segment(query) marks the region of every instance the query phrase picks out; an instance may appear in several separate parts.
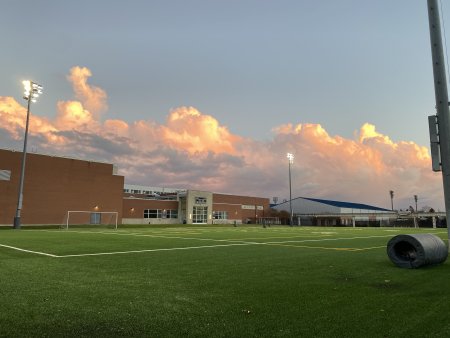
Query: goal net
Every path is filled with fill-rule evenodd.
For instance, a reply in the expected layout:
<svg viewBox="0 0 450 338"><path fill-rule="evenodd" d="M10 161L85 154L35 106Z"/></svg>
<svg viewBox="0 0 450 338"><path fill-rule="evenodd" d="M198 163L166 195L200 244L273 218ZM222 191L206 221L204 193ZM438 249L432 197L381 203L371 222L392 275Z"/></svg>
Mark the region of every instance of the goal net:
<svg viewBox="0 0 450 338"><path fill-rule="evenodd" d="M113 211L109 212L101 211L67 211L66 220L64 227L65 229L69 229L69 227L76 226L103 227L112 228L117 229L118 223L118 212Z"/></svg>

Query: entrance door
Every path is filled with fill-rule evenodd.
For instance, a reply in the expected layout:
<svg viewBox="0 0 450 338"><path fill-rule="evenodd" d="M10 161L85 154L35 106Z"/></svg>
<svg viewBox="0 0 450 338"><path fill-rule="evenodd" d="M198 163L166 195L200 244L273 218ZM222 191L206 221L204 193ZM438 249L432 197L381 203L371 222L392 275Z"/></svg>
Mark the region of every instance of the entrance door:
<svg viewBox="0 0 450 338"><path fill-rule="evenodd" d="M206 224L207 222L208 207L204 206L194 206L193 209L193 223L196 224Z"/></svg>
<svg viewBox="0 0 450 338"><path fill-rule="evenodd" d="M90 214L90 224L101 224L101 213L96 213L94 212Z"/></svg>

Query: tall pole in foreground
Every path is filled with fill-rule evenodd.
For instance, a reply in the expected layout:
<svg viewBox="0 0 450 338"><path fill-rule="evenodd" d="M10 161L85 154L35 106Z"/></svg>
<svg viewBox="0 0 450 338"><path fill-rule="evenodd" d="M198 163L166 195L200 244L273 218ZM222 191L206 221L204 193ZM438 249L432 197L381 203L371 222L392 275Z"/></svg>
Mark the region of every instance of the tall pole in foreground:
<svg viewBox="0 0 450 338"><path fill-rule="evenodd" d="M450 117L446 76L440 24L439 9L437 0L427 0L429 21L430 37L432 56L435 95L437 114L437 120L439 140L440 160L442 171L445 204L448 236L450 240L450 182Z"/></svg>
<svg viewBox="0 0 450 338"><path fill-rule="evenodd" d="M18 199L16 213L14 218L13 227L15 229L20 229L21 225L21 212L23 200L23 188L24 182L25 168L27 149L27 143L29 123L30 111L31 102L35 103L37 98L42 92L43 87L38 84L28 80L23 82L24 88L25 90L23 98L28 101L27 108L27 114L25 132L24 139L23 152L22 156L21 171L19 185Z"/></svg>
<svg viewBox="0 0 450 338"><path fill-rule="evenodd" d="M291 164L293 164L294 156L292 153L287 153L287 157L289 161L289 195L290 213L290 226L293 226L293 218L292 201L292 197L291 178Z"/></svg>

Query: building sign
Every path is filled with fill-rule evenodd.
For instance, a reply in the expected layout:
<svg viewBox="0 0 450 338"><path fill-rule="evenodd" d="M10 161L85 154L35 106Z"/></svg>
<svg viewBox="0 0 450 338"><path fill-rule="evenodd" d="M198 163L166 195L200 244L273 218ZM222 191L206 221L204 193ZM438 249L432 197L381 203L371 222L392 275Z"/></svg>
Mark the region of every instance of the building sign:
<svg viewBox="0 0 450 338"><path fill-rule="evenodd" d="M207 204L207 198L203 197L195 197L195 204Z"/></svg>
<svg viewBox="0 0 450 338"><path fill-rule="evenodd" d="M256 207L256 210L264 210L264 207L263 206L247 205L242 205L241 208L247 210L255 210Z"/></svg>

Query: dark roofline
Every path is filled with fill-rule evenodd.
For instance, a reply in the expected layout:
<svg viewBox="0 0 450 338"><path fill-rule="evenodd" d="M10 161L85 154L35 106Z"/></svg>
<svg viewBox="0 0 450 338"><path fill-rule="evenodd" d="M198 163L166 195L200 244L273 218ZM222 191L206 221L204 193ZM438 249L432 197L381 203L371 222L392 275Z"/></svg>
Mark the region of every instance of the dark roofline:
<svg viewBox="0 0 450 338"><path fill-rule="evenodd" d="M348 202L329 200L313 198L302 197L298 197L291 200L293 201L297 199L303 199L328 205L341 208L362 209L372 210L377 211L385 211L390 212L391 210L365 204L359 203ZM288 201L277 204L271 204L271 207L281 205L285 203L289 203L289 201Z"/></svg>

